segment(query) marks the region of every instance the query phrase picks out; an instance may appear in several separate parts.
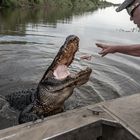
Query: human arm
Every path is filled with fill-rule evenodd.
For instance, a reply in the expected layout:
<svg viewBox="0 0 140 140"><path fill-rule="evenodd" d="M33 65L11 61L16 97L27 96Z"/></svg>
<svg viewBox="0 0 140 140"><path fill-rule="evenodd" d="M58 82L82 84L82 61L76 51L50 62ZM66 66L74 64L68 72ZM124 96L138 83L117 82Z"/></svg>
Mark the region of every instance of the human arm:
<svg viewBox="0 0 140 140"><path fill-rule="evenodd" d="M102 49L99 53L102 57L108 54L109 53L118 53L116 52L120 53L134 56L140 57L140 44L132 45L123 45L125 46L119 45L113 45L115 46L111 45L108 45L104 44L96 43L97 47L101 48Z"/></svg>

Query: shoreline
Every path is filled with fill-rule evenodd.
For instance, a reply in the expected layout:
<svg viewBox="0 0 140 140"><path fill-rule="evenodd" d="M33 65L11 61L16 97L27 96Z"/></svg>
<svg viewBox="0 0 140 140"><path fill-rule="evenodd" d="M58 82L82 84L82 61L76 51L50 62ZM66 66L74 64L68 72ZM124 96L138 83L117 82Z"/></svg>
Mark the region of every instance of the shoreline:
<svg viewBox="0 0 140 140"><path fill-rule="evenodd" d="M21 2L20 2L16 0L12 1L14 0L6 0L8 1L4 1L0 3L0 9L7 8L31 8L35 7L33 8L46 7L51 7L55 8L58 7L64 8L62 7L72 8L74 7L82 9L84 8L85 9L91 9L97 7L101 7L114 6L118 6L118 4L111 3L111 2L95 0L77 1L79 0L58 0L60 1L52 0L43 0L45 1L39 0L35 0L31 2L27 0L25 0Z"/></svg>

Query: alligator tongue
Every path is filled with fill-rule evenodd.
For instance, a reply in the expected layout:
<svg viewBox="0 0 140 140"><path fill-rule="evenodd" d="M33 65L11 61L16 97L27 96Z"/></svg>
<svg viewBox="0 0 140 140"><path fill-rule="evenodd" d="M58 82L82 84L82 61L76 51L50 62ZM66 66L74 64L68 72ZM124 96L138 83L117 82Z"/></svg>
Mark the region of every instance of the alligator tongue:
<svg viewBox="0 0 140 140"><path fill-rule="evenodd" d="M67 77L69 74L70 76L70 71L69 73L68 69L66 65L58 65L56 69L54 70L53 75L54 75L56 79L63 79Z"/></svg>

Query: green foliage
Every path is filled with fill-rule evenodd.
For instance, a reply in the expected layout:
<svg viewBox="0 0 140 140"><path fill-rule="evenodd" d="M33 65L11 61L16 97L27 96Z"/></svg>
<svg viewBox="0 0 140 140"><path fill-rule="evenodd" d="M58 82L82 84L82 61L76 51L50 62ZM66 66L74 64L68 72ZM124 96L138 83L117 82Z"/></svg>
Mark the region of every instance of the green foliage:
<svg viewBox="0 0 140 140"><path fill-rule="evenodd" d="M72 4L71 0L47 0L47 4L54 7L72 7Z"/></svg>
<svg viewBox="0 0 140 140"><path fill-rule="evenodd" d="M28 6L32 6L41 4L45 2L45 0L1 0L0 3L0 7L19 7Z"/></svg>
<svg viewBox="0 0 140 140"><path fill-rule="evenodd" d="M17 0L2 0L0 4L2 4L0 6L7 7L12 7L16 5L17 4Z"/></svg>
<svg viewBox="0 0 140 140"><path fill-rule="evenodd" d="M95 4L100 4L98 3L102 0L90 0Z"/></svg>
<svg viewBox="0 0 140 140"><path fill-rule="evenodd" d="M96 5L90 0L74 0L73 3L74 1L73 6L74 4L74 9L80 10L81 8L81 10L86 9L84 10L89 10L95 7Z"/></svg>
<svg viewBox="0 0 140 140"><path fill-rule="evenodd" d="M93 8L94 8L100 5L105 5L105 7L108 3L109 5L109 3L103 0L0 0L0 7L24 7L39 6L48 6L52 7L56 8L54 7L65 8L71 8L75 7L74 10L75 8L80 9L88 9L86 10Z"/></svg>

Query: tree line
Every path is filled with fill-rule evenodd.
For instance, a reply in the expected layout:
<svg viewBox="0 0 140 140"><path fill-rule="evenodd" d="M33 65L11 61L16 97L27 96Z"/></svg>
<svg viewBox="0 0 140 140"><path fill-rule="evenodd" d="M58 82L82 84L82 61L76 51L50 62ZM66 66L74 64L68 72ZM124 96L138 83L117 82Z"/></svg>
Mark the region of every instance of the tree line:
<svg viewBox="0 0 140 140"><path fill-rule="evenodd" d="M109 2L107 2L104 0L0 0L0 7L24 7L39 6L45 6L49 5L56 6L74 6L78 4L80 7L80 4L84 4L85 2L85 5L89 5L90 6L92 4L96 5L107 4L105 3L109 4Z"/></svg>

